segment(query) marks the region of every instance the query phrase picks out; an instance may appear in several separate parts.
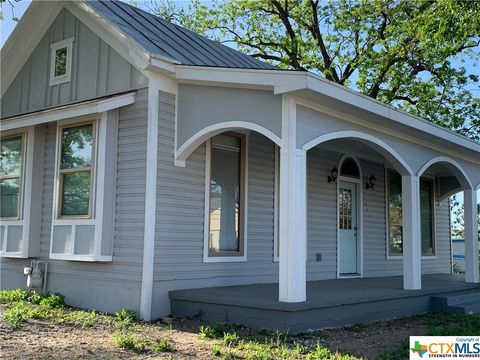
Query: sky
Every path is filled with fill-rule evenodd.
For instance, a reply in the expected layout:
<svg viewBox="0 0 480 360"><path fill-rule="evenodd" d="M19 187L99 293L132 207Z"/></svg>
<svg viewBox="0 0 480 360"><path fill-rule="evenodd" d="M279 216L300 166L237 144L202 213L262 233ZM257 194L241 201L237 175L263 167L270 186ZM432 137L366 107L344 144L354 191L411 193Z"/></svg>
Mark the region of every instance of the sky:
<svg viewBox="0 0 480 360"><path fill-rule="evenodd" d="M12 18L12 10L8 2L3 9L4 14L4 19L0 21L0 35L1 45L3 48L3 45L15 27L16 23ZM14 6L13 13L15 17L20 18L28 7L31 1L24 0L17 2L13 2ZM466 67L467 71L473 73L480 73L479 67L480 65L471 61L466 62L461 64ZM463 194L461 193L458 198L460 200L463 202ZM477 193L477 199L480 199L480 189Z"/></svg>

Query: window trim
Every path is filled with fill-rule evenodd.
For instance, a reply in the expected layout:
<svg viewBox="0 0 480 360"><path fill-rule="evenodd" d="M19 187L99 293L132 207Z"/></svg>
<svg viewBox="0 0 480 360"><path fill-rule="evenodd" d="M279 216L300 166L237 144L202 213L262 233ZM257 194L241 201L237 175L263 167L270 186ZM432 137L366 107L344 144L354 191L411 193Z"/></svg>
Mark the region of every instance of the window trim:
<svg viewBox="0 0 480 360"><path fill-rule="evenodd" d="M57 186L55 193L55 203L56 207L55 212L55 220L75 220L94 219L95 209L94 203L96 186L95 187L96 171L96 159L98 119L91 119L91 120L60 122L57 125L57 137L56 158L55 183ZM79 127L85 125L89 125L92 124L92 143L91 164L90 168L62 169L67 171L62 172L61 166L62 148L62 137L64 129ZM90 182L89 205L88 215L61 215L62 202L63 174L75 172L85 172L90 170Z"/></svg>
<svg viewBox="0 0 480 360"><path fill-rule="evenodd" d="M239 234L239 252L219 252L212 254L209 250L210 220L210 189L211 167L211 139L207 140L205 144L206 151L205 158L205 195L204 218L204 241L203 262L243 262L247 261L247 239L248 199L248 152L249 134L227 132L223 135L234 136L241 139L241 144L240 155L241 159L240 184L242 190L240 198L241 203Z"/></svg>
<svg viewBox="0 0 480 360"><path fill-rule="evenodd" d="M64 83L71 81L72 55L74 37L71 37L58 42L54 43L50 45L50 86L58 85ZM55 69L56 51L63 48L67 48L66 71L65 75L55 76Z"/></svg>
<svg viewBox="0 0 480 360"><path fill-rule="evenodd" d="M433 260L437 259L437 238L436 233L437 227L436 220L437 218L435 202L436 202L436 182L434 176L424 174L418 180L427 179L432 182L432 199L431 203L432 211L432 225L433 229L432 233L433 237L433 241L434 255L421 255L421 260ZM389 248L389 217L388 204L389 198L388 194L389 190L388 177L388 171L391 170L399 172L395 168L391 167L385 166L385 204L386 226L386 260L403 260L403 255L390 255ZM419 223L421 227L421 219L419 219ZM403 243L403 236L402 241Z"/></svg>
<svg viewBox="0 0 480 360"><path fill-rule="evenodd" d="M25 178L26 156L25 151L27 150L26 145L27 137L28 135L26 131L10 133L1 137L1 140L5 140L7 139L21 137L21 149L20 168L20 172L18 176L0 176L0 180L13 179L18 178L20 183L19 190L19 195L17 207L17 216L13 217L0 217L0 221L19 221L23 220L23 215L24 211L23 207L24 193L25 186L24 188Z"/></svg>

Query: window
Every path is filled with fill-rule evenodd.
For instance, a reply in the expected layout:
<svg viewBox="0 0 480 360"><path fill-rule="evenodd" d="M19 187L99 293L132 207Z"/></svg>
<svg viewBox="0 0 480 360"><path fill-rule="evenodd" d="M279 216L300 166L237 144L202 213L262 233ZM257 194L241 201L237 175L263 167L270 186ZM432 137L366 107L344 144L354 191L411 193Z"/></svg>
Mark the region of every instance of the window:
<svg viewBox="0 0 480 360"><path fill-rule="evenodd" d="M207 180L208 188L207 196L208 200L208 230L206 246L208 246L207 257L235 256L240 257L244 255L244 232L243 228L245 189L245 136L227 135L217 135L210 140L208 155L208 161L209 169L207 169L208 176Z"/></svg>
<svg viewBox="0 0 480 360"><path fill-rule="evenodd" d="M1 148L0 159L0 217L3 219L20 219L20 214L21 192L22 183L23 155L24 139L23 135L17 135L10 137L1 139L0 144Z"/></svg>
<svg viewBox="0 0 480 360"><path fill-rule="evenodd" d="M50 86L57 85L67 82L71 81L71 74L72 54L73 44L74 38L70 38L65 40L55 43L51 45L51 55L50 78Z"/></svg>
<svg viewBox="0 0 480 360"><path fill-rule="evenodd" d="M117 156L116 152L118 132L117 126L118 120L118 110L112 110L101 114L97 119L75 119L62 121L57 124L57 142L55 184L53 218L51 230L50 259L84 261L112 261L113 236L115 217L116 162Z"/></svg>
<svg viewBox="0 0 480 360"><path fill-rule="evenodd" d="M59 210L58 217L68 216L73 217L91 217L92 171L92 158L94 138L94 130L93 123L77 126L62 128L61 133L61 155L59 167L60 192L59 201Z"/></svg>
<svg viewBox="0 0 480 360"><path fill-rule="evenodd" d="M340 176L344 176L348 177L359 178L360 176L360 172L356 162L351 158L346 158L342 163L340 172Z"/></svg>
<svg viewBox="0 0 480 360"><path fill-rule="evenodd" d="M387 209L388 221L387 233L388 241L388 255L392 257L398 256L402 256L403 252L402 226L402 179L400 174L393 170L388 169L387 172L387 195L388 205ZM433 180L428 178L420 178L420 214L421 234L422 256L435 256L434 218L434 193Z"/></svg>

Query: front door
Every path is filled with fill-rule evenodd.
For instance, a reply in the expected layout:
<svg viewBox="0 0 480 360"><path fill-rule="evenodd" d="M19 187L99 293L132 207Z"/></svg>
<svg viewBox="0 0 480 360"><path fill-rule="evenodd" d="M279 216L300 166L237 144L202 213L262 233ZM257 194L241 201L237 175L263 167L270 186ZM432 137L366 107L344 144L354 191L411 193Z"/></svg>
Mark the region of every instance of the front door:
<svg viewBox="0 0 480 360"><path fill-rule="evenodd" d="M339 207L338 211L339 217L339 271L340 275L349 275L358 274L358 242L357 238L358 228L358 205L357 196L358 186L356 183L341 181L339 184L339 199L338 201Z"/></svg>

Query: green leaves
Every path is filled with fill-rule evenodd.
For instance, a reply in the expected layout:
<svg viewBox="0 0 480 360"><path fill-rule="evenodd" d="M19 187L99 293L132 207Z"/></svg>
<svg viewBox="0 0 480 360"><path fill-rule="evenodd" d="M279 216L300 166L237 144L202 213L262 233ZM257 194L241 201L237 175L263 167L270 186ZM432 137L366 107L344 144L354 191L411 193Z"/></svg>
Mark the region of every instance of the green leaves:
<svg viewBox="0 0 480 360"><path fill-rule="evenodd" d="M347 85L367 95L480 141L480 127L479 70L475 67L468 72L462 65L462 61L473 61L480 56L480 7L473 1L441 0L434 1L420 0L327 0L323 1L307 0L215 0L207 3L197 0L185 5L177 5L169 0L165 0L152 11L162 17L172 20L196 32L216 40L232 44L240 50L282 68L312 71L340 84Z"/></svg>

